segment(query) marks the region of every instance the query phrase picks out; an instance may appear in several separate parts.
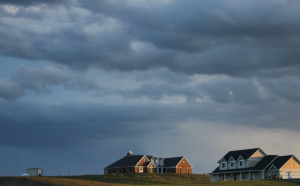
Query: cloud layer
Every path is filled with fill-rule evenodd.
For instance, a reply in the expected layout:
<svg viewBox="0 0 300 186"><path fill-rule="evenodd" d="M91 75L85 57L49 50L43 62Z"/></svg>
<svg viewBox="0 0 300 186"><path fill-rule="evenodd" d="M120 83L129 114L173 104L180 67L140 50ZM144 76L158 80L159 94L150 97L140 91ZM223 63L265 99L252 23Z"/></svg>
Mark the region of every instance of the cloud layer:
<svg viewBox="0 0 300 186"><path fill-rule="evenodd" d="M131 150L139 154L150 154L160 156L175 156L185 155L194 165L196 174L214 170L217 159L231 149L261 147L271 154L300 154L299 150L288 140L298 141L296 133L300 130L299 122L300 96L299 40L300 36L299 12L300 2L293 0L271 1L263 2L255 0L241 2L234 0L224 2L208 0L201 1L157 0L150 1L134 0L81 1L77 0L51 1L34 0L22 1L0 1L0 132L0 151L6 166L11 168L6 170L5 175L20 175L27 167L43 167L48 175L69 174L103 173L102 168ZM59 152L62 156L57 159L50 158ZM184 147L184 151L178 151L178 145ZM198 162L198 157L202 158L206 163ZM95 168L95 161L100 165ZM280 148L277 144L280 137Z"/></svg>

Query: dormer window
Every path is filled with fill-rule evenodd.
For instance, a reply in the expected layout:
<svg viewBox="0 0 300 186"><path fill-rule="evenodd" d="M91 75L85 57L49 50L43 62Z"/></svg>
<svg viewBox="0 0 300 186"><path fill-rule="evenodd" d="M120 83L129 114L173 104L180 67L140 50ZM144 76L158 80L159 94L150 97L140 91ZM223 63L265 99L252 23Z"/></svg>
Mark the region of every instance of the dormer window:
<svg viewBox="0 0 300 186"><path fill-rule="evenodd" d="M226 168L227 168L227 163L225 162L223 162L222 161L221 166L223 169Z"/></svg>
<svg viewBox="0 0 300 186"><path fill-rule="evenodd" d="M244 160L240 160L239 163L239 167L244 167L245 165L245 164Z"/></svg>
<svg viewBox="0 0 300 186"><path fill-rule="evenodd" d="M230 163L230 168L234 168L235 167L235 163L236 162L232 161Z"/></svg>

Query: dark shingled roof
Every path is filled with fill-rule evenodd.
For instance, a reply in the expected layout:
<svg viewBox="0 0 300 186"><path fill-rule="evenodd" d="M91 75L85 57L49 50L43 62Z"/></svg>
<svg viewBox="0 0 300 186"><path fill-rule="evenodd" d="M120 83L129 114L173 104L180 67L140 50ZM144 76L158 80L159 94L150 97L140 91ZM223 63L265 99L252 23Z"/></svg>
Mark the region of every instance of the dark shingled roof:
<svg viewBox="0 0 300 186"><path fill-rule="evenodd" d="M247 159L253 155L259 148L256 148L252 149L246 149L242 150L230 151L223 157L227 162L231 156L236 160L240 155L245 159Z"/></svg>
<svg viewBox="0 0 300 186"><path fill-rule="evenodd" d="M182 157L178 157L166 158L164 160L164 166L169 167L173 167L177 166L177 165L181 160L183 157L182 155Z"/></svg>
<svg viewBox="0 0 300 186"><path fill-rule="evenodd" d="M279 156L275 155L269 155L262 158L262 159L258 164L253 167L241 169L233 169L223 170L219 170L219 167L216 168L212 173L212 174L214 173L231 172L236 172L249 171L264 170L266 167L268 170L267 166L269 167L271 167L267 165L270 165L275 158L275 161L277 160L276 158Z"/></svg>
<svg viewBox="0 0 300 186"><path fill-rule="evenodd" d="M135 166L141 159L144 155L129 155L131 156L126 156L117 161L106 167L104 168L113 168L124 167L128 167Z"/></svg>
<svg viewBox="0 0 300 186"><path fill-rule="evenodd" d="M294 156L292 155L289 155L285 156L279 156L272 164L278 169L279 169L292 157ZM273 165L271 165L267 167L267 169L271 169L269 168Z"/></svg>
<svg viewBox="0 0 300 186"><path fill-rule="evenodd" d="M275 155L269 155L267 156L266 156L257 164L256 165L254 168L254 170L262 170L266 168L272 161L275 161L273 160L279 156Z"/></svg>

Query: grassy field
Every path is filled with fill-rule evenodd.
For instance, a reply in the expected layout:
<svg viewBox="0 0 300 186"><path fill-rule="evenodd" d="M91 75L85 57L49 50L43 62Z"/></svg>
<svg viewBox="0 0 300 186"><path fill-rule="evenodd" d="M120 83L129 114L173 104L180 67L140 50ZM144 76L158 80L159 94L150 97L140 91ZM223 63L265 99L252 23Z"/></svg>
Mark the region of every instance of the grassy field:
<svg viewBox="0 0 300 186"><path fill-rule="evenodd" d="M275 186L288 185L295 186L300 184L298 184L280 181L261 180L255 181L229 181L213 182L209 182L209 177L205 175L195 174L191 175L179 174L133 174L129 175L87 175L81 176L59 177L0 177L0 186L13 185L19 185L34 186L39 185L43 186L62 185L72 185L83 186L87 185L94 186L101 186L106 185L110 186L123 185L155 185L159 186L166 185L197 185L201 186L210 185L228 186L249 185L260 186L264 185L269 186Z"/></svg>

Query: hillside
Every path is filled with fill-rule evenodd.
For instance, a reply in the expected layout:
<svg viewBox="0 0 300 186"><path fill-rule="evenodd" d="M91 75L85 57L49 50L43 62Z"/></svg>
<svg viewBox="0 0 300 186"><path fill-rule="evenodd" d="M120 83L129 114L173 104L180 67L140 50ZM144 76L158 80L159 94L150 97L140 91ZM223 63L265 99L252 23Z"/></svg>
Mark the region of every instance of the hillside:
<svg viewBox="0 0 300 186"><path fill-rule="evenodd" d="M59 177L0 177L0 185L3 186L39 186L72 185L83 186L87 185L98 186L108 185L106 186L127 185L191 185L199 185L203 186L208 185L224 185L228 186L249 185L261 185L272 186L289 185L294 186L299 185L295 183L291 183L283 181L271 181L267 180L263 181L229 181L213 182L209 182L208 177L209 176L196 174L191 175L175 174L133 174L131 175L87 175L81 176Z"/></svg>

